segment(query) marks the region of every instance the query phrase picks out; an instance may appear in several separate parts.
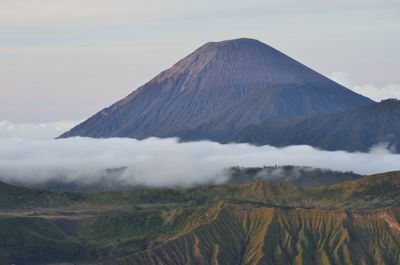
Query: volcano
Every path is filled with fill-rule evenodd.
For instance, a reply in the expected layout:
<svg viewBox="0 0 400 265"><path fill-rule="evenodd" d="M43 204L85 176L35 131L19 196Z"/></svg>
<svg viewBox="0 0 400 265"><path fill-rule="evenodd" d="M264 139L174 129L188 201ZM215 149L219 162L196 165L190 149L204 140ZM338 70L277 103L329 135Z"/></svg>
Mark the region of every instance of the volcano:
<svg viewBox="0 0 400 265"><path fill-rule="evenodd" d="M123 99L104 109L59 137L83 136L99 138L118 137L128 137L140 139L151 137L177 137L190 140L208 139L224 143L233 141L236 134L249 126L264 124L282 118L304 117L354 109L375 103L373 101L340 85L264 43L253 39L243 38L218 42L208 42L168 69L164 71Z"/></svg>

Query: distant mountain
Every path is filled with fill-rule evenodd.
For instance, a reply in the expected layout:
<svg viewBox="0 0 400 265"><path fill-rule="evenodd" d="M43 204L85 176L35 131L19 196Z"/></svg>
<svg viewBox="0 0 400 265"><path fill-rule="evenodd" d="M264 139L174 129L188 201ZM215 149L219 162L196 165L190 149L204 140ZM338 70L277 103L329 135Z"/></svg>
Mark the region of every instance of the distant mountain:
<svg viewBox="0 0 400 265"><path fill-rule="evenodd" d="M256 144L266 144L278 146L295 145L303 144L317 147L328 150L367 151L372 147L380 144L388 148L394 152L400 152L400 100L389 99L378 103L358 108L350 111L334 113L305 118L284 119L276 120L273 125L266 123L247 127L237 134L235 141L242 142L248 142Z"/></svg>
<svg viewBox="0 0 400 265"><path fill-rule="evenodd" d="M221 142L229 142L236 133L251 125L261 124L275 118L306 116L348 110L372 104L372 100L355 93L316 72L269 46L254 39L236 39L219 42L211 42L204 45L123 99L99 112L87 120L65 133L61 137L81 136L96 137L129 137L141 139L152 136L165 137L175 136L190 139L209 139Z"/></svg>

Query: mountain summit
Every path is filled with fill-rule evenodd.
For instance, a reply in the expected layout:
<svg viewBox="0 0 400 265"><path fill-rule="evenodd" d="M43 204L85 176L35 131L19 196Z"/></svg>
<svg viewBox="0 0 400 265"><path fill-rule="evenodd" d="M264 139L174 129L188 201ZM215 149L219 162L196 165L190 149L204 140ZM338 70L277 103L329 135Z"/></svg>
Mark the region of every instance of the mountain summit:
<svg viewBox="0 0 400 265"><path fill-rule="evenodd" d="M371 104L371 100L353 92L305 66L273 48L257 40L243 38L205 44L167 70L162 72L147 83L134 91L125 98L104 109L60 137L82 136L95 137L129 137L141 139L153 136L162 137L176 136L185 139L208 139L224 142L231 141L234 134L250 125L256 125L281 117L293 117L344 111Z"/></svg>

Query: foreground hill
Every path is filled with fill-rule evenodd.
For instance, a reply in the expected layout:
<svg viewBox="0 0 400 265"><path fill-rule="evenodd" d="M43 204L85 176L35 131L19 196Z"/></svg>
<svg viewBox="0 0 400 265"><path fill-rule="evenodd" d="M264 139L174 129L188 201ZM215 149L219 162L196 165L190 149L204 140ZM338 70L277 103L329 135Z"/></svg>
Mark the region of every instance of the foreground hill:
<svg viewBox="0 0 400 265"><path fill-rule="evenodd" d="M3 184L0 199L4 202L13 202L9 194L15 194L15 198L29 198L30 204L15 204L11 210L7 203L0 205L0 264L49 264L59 262L94 264L234 264L313 264L320 265L397 264L400 256L400 172L391 172L366 177L329 186L311 187L301 187L284 181L274 181L206 186L187 189L139 189L124 191L85 193L67 193L41 192L45 198L32 196L36 191Z"/></svg>
<svg viewBox="0 0 400 265"><path fill-rule="evenodd" d="M181 237L167 242L159 247L137 253L123 260L121 264L214 264L226 265L241 264L269 264L280 265L293 264L297 265L306 264L336 264L340 265L361 264L398 264L399 258L399 252L400 226L398 225L400 209L369 212L363 212L329 211L317 209L284 210L275 208L235 205L225 207L208 223L197 227Z"/></svg>
<svg viewBox="0 0 400 265"><path fill-rule="evenodd" d="M305 144L328 150L367 151L376 144L382 144L394 152L400 153L400 100L390 99L372 105L361 107L351 111L334 113L305 118L289 119L281 119L276 121L272 127L270 123L250 126L238 133L236 137L236 141L243 142L247 142L264 145L266 144L280 146Z"/></svg>
<svg viewBox="0 0 400 265"><path fill-rule="evenodd" d="M227 41L207 43L177 63L169 69L161 73L123 99L103 110L64 134L60 137L82 136L95 137L129 137L141 139L152 136L165 137L177 136L187 139L209 139L221 142L231 141L232 136L249 125L260 124L274 118L303 116L349 110L358 107L373 104L371 100L351 91L316 72L269 46L254 39L237 39Z"/></svg>

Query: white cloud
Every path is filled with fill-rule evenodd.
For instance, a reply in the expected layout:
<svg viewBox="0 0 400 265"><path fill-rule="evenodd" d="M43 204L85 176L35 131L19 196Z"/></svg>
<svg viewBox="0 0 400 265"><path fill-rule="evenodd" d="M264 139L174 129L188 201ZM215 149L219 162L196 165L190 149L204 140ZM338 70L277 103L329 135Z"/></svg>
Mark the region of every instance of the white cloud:
<svg viewBox="0 0 400 265"><path fill-rule="evenodd" d="M358 93L365 95L370 98L376 101L379 101L384 99L393 98L400 99L400 85L396 84L388 84L387 86L381 87L377 87L374 85L370 83L370 84L361 85L357 85L352 88L352 90Z"/></svg>
<svg viewBox="0 0 400 265"><path fill-rule="evenodd" d="M400 155L377 149L369 153L350 153L342 151L323 151L307 146L291 146L284 148L277 148L269 146L254 146L246 144L222 144L206 141L198 142L180 143L175 139L164 139L152 138L141 140L117 138L105 139L77 138L67 138L69 139L48 140L0 139L0 180L8 182L17 182L33 185L51 181L57 181L66 183L89 184L101 183L107 176L106 169L128 167L119 174L114 175L112 181L124 186L135 185L144 185L161 187L180 186L188 186L207 183L217 183L225 181L224 169L231 166L242 166L249 167L267 165L297 165L340 170L350 170L363 174L369 174L400 169Z"/></svg>
<svg viewBox="0 0 400 265"><path fill-rule="evenodd" d="M371 83L362 85L355 85L352 80L349 74L342 72L335 72L328 76L328 77L338 83L348 88L349 88L358 93L368 97L376 101L380 101L384 99L393 98L400 99L400 85L396 84L389 84L383 87L377 87Z"/></svg>
<svg viewBox="0 0 400 265"><path fill-rule="evenodd" d="M56 137L78 124L78 121L59 121L48 123L31 124L27 123L16 124L5 120L0 121L0 138L12 138L35 139L51 139Z"/></svg>

